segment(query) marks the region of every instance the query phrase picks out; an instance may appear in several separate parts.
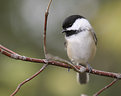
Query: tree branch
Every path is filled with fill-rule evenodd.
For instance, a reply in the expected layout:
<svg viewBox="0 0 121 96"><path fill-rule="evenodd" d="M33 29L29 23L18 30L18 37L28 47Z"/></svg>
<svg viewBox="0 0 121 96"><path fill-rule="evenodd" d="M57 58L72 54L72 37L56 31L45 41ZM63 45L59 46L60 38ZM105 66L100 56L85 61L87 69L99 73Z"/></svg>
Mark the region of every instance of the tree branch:
<svg viewBox="0 0 121 96"><path fill-rule="evenodd" d="M66 63L64 63L62 62L49 60L49 61L45 59L29 58L31 57L22 56L12 51L1 45L0 46L0 52L5 55L13 59L19 60L32 62L37 63L44 63L43 67L45 66L46 67L47 65L51 65L60 67L73 69L77 72L79 72L75 69L78 69L79 70L82 66L73 65L76 67L73 67L69 65ZM108 72L94 69L91 69L93 70L89 73L93 74L103 76L114 78L117 78L113 80L115 81L113 81L108 85L103 88L94 95L94 96L98 96L100 94L108 88L110 87L115 83L116 83L117 80L121 79L121 74L119 73ZM16 89L11 95L12 96L14 96L19 90L21 86L31 80L35 77L41 72L45 69L44 68L41 68L37 73L32 76L21 83L20 83ZM86 72L89 72L88 68L86 68Z"/></svg>
<svg viewBox="0 0 121 96"><path fill-rule="evenodd" d="M29 78L25 80L18 85L16 89L10 96L14 96L20 89L22 86L23 85L37 76L47 67L47 64L44 64L40 70Z"/></svg>
<svg viewBox="0 0 121 96"><path fill-rule="evenodd" d="M46 43L46 36L47 26L47 22L48 18L49 10L52 0L50 0L46 11L45 14L45 18L44 29L44 33L43 38L44 36L44 43L43 41L44 45L43 43L44 47L43 45L44 49L43 47L44 51L45 58L47 58L47 54Z"/></svg>
<svg viewBox="0 0 121 96"><path fill-rule="evenodd" d="M11 58L19 60L32 62L39 63L50 64L48 65L59 66L60 67L73 69L77 72L76 69L75 69L76 68L79 70L81 68L83 67L81 66L73 65L76 67L74 68L74 67L71 66L66 63L61 62L57 61L49 60L49 61L45 59L29 58L31 57L22 56L14 52L16 54L13 54L9 52L7 52L0 44L0 52L5 55ZM94 69L91 69L93 70L89 73L93 74L103 76L114 78L121 79L121 74L119 73L108 72ZM90 69L86 68L86 72L89 72L89 70Z"/></svg>
<svg viewBox="0 0 121 96"><path fill-rule="evenodd" d="M48 65L58 66L60 67L72 69L75 71L80 73L80 69L83 67L81 66L74 65L69 62L65 60L61 59L62 60L61 62L54 60L48 60L46 45L46 36L47 26L47 22L49 11L49 10L52 0L50 0L46 11L45 14L44 32L43 37L44 38L43 43L44 54L46 59L41 59L26 57L27 56L22 56L5 47L1 45L0 46L0 52L5 55L13 59L32 62L38 63L42 63L44 64L40 70L29 78L25 80L21 83L20 83L16 89L10 96L14 96L20 89L22 86L23 85L29 81L31 80L42 72L47 66ZM114 81L113 81L109 84L100 90L95 94L92 96L98 96L100 94L105 90L110 87L115 83L116 83L117 80L121 79L121 74L117 73L102 71L100 70L92 69L91 73L88 68L84 68L86 69L86 72L88 72L92 74L103 76L114 78L115 78Z"/></svg>
<svg viewBox="0 0 121 96"><path fill-rule="evenodd" d="M112 82L100 90L95 94L92 96L97 96L107 89L108 88L112 86L112 85L116 83L117 80L118 82L118 79L114 79Z"/></svg>

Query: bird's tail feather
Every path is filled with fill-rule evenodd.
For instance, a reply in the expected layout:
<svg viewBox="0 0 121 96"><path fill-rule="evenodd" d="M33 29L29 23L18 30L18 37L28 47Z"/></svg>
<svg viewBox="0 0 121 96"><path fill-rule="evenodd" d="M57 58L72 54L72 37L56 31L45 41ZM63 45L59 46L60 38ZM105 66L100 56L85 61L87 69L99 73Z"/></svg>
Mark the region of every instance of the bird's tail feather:
<svg viewBox="0 0 121 96"><path fill-rule="evenodd" d="M89 82L89 73L84 72L82 73L77 73L77 79L80 84L85 84Z"/></svg>

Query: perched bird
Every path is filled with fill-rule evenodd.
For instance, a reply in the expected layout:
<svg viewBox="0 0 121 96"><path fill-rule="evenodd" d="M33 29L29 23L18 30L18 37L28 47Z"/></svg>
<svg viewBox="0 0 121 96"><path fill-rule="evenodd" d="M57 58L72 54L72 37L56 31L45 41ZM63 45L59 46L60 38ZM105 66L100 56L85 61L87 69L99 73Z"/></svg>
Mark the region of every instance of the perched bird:
<svg viewBox="0 0 121 96"><path fill-rule="evenodd" d="M62 25L63 31L61 32L65 33L65 39L66 43L65 43L67 51L67 54L69 58L73 64L81 65L85 67L88 67L90 70L91 72L91 67L89 65L90 60L92 60L95 55L96 51L97 40L96 35L91 25L88 20L84 17L79 15L73 15L68 17L64 20L64 21ZM80 84L84 84L88 82L89 80L89 74L84 71L85 72L79 73L77 73L77 80L78 80Z"/></svg>

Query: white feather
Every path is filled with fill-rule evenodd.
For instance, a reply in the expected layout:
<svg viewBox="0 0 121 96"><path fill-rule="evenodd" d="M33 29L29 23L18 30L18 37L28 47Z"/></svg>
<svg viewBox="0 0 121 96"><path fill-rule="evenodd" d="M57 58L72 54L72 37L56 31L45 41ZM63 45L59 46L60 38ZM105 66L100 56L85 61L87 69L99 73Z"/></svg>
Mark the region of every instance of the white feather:
<svg viewBox="0 0 121 96"><path fill-rule="evenodd" d="M89 21L83 18L80 19L80 18L76 20L72 26L66 29L67 30L79 30L81 27L82 31L84 29L88 29L92 28L89 22L87 22Z"/></svg>
<svg viewBox="0 0 121 96"><path fill-rule="evenodd" d="M86 64L87 64L88 61L95 55L96 47L95 43L90 31L86 30L86 31L81 32L77 34L71 35L73 36L65 37L65 38L67 41L67 53L69 58L73 61L77 63Z"/></svg>

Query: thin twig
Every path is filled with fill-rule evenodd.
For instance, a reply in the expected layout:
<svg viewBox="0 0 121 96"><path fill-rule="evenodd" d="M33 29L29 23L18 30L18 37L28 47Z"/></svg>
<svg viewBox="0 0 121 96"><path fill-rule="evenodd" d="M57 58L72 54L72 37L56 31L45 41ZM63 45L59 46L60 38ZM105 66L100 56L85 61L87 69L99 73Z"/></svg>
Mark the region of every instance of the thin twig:
<svg viewBox="0 0 121 96"><path fill-rule="evenodd" d="M9 96L14 96L20 89L22 86L23 85L34 78L42 72L47 66L47 64L44 64L40 70L29 78L25 80L17 86L16 90Z"/></svg>
<svg viewBox="0 0 121 96"><path fill-rule="evenodd" d="M52 1L53 0L50 0L50 1L47 8L45 15L45 19L44 30L44 45L43 43L44 47L44 49L45 59L47 57L46 54L47 56L46 42L46 36L47 24L47 20L49 12L49 8ZM36 73L32 76L21 83L20 83L16 89L11 95L12 96L13 96L18 92L22 85L23 85L34 78L38 75L41 73L39 72L41 72L46 68L47 64L47 61L46 64L44 64L42 68ZM13 54L14 54L16 53L12 53L14 52L8 49L4 50L10 52ZM17 55L13 55L13 57L18 58L16 57L20 57L20 55L16 54ZM22 59L26 59L25 56L22 56ZM0 46L0 48L1 48L1 47ZM5 49L5 48L4 47L4 49Z"/></svg>
<svg viewBox="0 0 121 96"><path fill-rule="evenodd" d="M52 60L62 62L67 64L73 69L78 72L80 72L80 69L76 68L75 65L68 61L57 56L55 56L51 54L47 54L47 58L50 60ZM82 66L80 65L82 68L85 68L86 71L86 68Z"/></svg>
<svg viewBox="0 0 121 96"><path fill-rule="evenodd" d="M45 58L47 58L47 54L46 43L46 36L47 26L47 22L49 11L49 10L52 0L50 0L46 11L45 13L45 17L44 30L44 36L43 34L44 38L44 47L43 45L44 49L43 47L44 51Z"/></svg>
<svg viewBox="0 0 121 96"><path fill-rule="evenodd" d="M9 49L5 47L0 44L0 48L10 53L15 54L16 54L16 53Z"/></svg>
<svg viewBox="0 0 121 96"><path fill-rule="evenodd" d="M110 87L114 84L117 83L115 82L119 80L118 79L114 79L112 82L100 90L95 94L92 96L97 96Z"/></svg>
<svg viewBox="0 0 121 96"><path fill-rule="evenodd" d="M44 54L46 59L48 59L48 55L46 45L46 36L47 26L47 22L48 18L49 10L52 0L50 0L46 11L45 13L45 17L44 30L44 47L43 45L44 49L43 47L44 51ZM78 69L71 63L67 61L65 62L72 67L75 71L80 72L79 69ZM85 68L85 70L86 70L86 69Z"/></svg>
<svg viewBox="0 0 121 96"><path fill-rule="evenodd" d="M5 55L13 59L19 60L33 62L42 64L41 63L52 65L55 66L59 66L60 67L74 69L76 71L74 68L75 67L72 67L66 63L61 62L57 61L49 60L48 62L46 59L42 59L32 58L24 56L18 55L17 53L13 54L12 54L9 52L3 50L4 48L1 49L0 47L0 52ZM93 74L103 76L114 78L121 79L121 74L119 73L108 72L94 69L91 69L93 70L89 73ZM79 70L81 67L82 66L73 65ZM88 68L86 68L86 72L89 72Z"/></svg>
<svg viewBox="0 0 121 96"><path fill-rule="evenodd" d="M10 96L14 96L20 89L22 86L23 85L34 78L42 72L47 66L47 64L53 65L55 66L59 66L61 67L74 69L77 72L81 72L79 71L82 66L80 66L74 65L67 61L66 60L62 60L62 61L66 61L67 62L62 63L64 62L52 61L53 60L49 61L51 60L48 61L47 55L46 42L46 36L47 26L47 22L49 11L49 10L52 0L50 0L46 11L45 13L45 17L44 30L44 36L43 34L44 39L43 42L44 40L43 44L44 54L46 59L40 59L32 58L24 56L22 56L16 53L1 45L0 46L0 52L5 55L14 59L26 61L40 63L44 63L43 67L36 73L32 76L21 83L20 83L16 89ZM96 93L94 96L98 96L100 94L105 90L110 87L115 83L116 83L117 80L121 79L121 74L110 72L102 71L94 69L92 69L92 71L90 73L97 75L110 77L115 78L116 78L116 79L106 86ZM89 72L89 70L90 69L86 68L86 72Z"/></svg>

